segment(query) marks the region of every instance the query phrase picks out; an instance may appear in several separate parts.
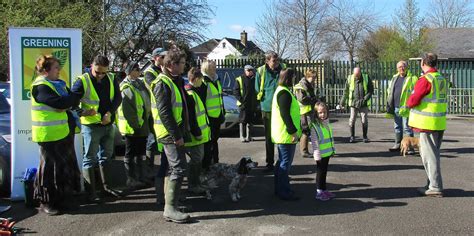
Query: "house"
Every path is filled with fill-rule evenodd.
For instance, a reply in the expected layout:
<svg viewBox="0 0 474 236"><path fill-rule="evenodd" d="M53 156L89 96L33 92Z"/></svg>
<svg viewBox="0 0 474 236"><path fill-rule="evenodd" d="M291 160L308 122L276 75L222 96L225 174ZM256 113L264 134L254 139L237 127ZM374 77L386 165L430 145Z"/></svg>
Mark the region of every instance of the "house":
<svg viewBox="0 0 474 236"><path fill-rule="evenodd" d="M250 56L259 54L263 55L264 53L256 44L249 40L248 41L247 32L243 31L240 35L241 35L240 40L226 37L221 40L213 39L206 42L190 49L194 53L196 59L202 59L206 58L211 60L224 59L227 57L231 56L235 58L244 59L248 58Z"/></svg>
<svg viewBox="0 0 474 236"><path fill-rule="evenodd" d="M426 29L426 31L428 38L433 44L434 47L432 51L437 54L439 59L454 59L458 60L463 59L467 59L474 60L474 28L437 28L435 29Z"/></svg>

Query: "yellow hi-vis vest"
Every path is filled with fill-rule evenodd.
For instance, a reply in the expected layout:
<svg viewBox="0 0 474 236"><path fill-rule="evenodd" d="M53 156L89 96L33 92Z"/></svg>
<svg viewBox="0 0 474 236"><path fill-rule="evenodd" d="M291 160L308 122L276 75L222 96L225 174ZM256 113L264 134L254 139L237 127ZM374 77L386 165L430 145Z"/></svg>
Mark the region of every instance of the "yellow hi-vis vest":
<svg viewBox="0 0 474 236"><path fill-rule="evenodd" d="M219 80L216 80L217 85L217 89L212 82L208 82L204 81L203 82L207 87L206 104L205 104L207 111L208 118L209 117L214 118L218 118L223 110L222 89L221 85Z"/></svg>
<svg viewBox="0 0 474 236"><path fill-rule="evenodd" d="M171 100L173 117L178 125L182 124L183 101L179 89L175 83L169 77L164 74L160 74L157 79L152 82L152 87L155 87L157 82L161 81L169 87L171 92ZM161 121L156 102L155 102L154 106L152 101L152 113L154 121L154 128L156 136L158 139L166 137L169 133L166 128ZM150 96L153 97L155 96Z"/></svg>
<svg viewBox="0 0 474 236"><path fill-rule="evenodd" d="M311 105L305 105L298 101L298 102L300 109L300 114L303 115L308 113L311 112L312 108ZM304 89L300 83L299 83L295 85L293 89L294 91L299 90L301 90L307 96L309 96L308 92Z"/></svg>
<svg viewBox="0 0 474 236"><path fill-rule="evenodd" d="M204 105L202 101L196 92L192 90L188 90L187 93L194 99L195 103L195 111L196 115L197 123L201 132L202 139L198 140L194 135L190 134L191 138L191 141L185 143L185 146L188 147L196 146L201 144L206 143L210 140L210 130L208 118L206 114L206 111Z"/></svg>
<svg viewBox="0 0 474 236"><path fill-rule="evenodd" d="M243 87L242 76L240 76L236 78L236 82L240 83L239 84L240 90L240 94L243 98ZM237 100L236 105L240 107L241 106L241 102Z"/></svg>
<svg viewBox="0 0 474 236"><path fill-rule="evenodd" d="M146 73L152 73L154 75L155 79L157 78L160 73L157 71L155 71L152 67L152 65L151 65L143 72L144 76ZM144 82L147 84L147 82L144 78ZM149 86L150 86L152 85L147 85Z"/></svg>
<svg viewBox="0 0 474 236"><path fill-rule="evenodd" d="M347 80L349 85L348 106L352 106L353 104L353 99L354 101L353 95L355 88L355 76L352 74L348 76ZM367 94L368 90L368 83L369 83L367 74L362 73L363 81L364 93ZM367 106L369 106L370 108L371 103L371 99L367 102Z"/></svg>
<svg viewBox="0 0 474 236"><path fill-rule="evenodd" d="M144 101L140 93L131 83L127 82L123 83L120 87L120 91L122 91L127 88L130 88L134 95L135 101L135 106L137 111L138 121L140 127L143 125L144 121L143 117L144 109ZM134 134L134 130L129 124L124 115L123 110L122 104L121 104L118 109L118 127L120 132L124 135L129 135Z"/></svg>
<svg viewBox="0 0 474 236"><path fill-rule="evenodd" d="M81 102L80 107L85 110L94 109L98 114L91 116L80 116L81 124L96 124L101 123L102 118L100 113L98 113L99 104L100 100L98 95L91 81L89 73L86 73L76 78L81 80L83 85L84 93L83 97L81 98ZM109 92L111 102L114 98L114 75L111 73L107 73L106 76L109 80L109 87L110 91Z"/></svg>
<svg viewBox="0 0 474 236"><path fill-rule="evenodd" d="M302 131L300 121L300 112L298 103L294 95L290 91L287 87L282 86L278 86L274 94L272 102L271 123L271 134L272 142L278 144L295 144L299 141L292 142L292 135L289 134L286 129L287 128L281 116L278 104L277 97L280 92L287 92L291 94L292 98L290 109L290 113L293 123L297 129L297 134L298 138L301 137Z"/></svg>
<svg viewBox="0 0 474 236"><path fill-rule="evenodd" d="M408 99L411 94L418 79L418 77L414 75L412 75L410 71L407 71L402 88L400 99L399 116L405 117L409 117L409 114L410 110L407 105L407 103ZM392 95L393 97L393 87L396 79L400 76L399 73L398 73L393 76L388 88L387 89L388 98L389 100Z"/></svg>
<svg viewBox="0 0 474 236"><path fill-rule="evenodd" d="M257 94L257 100L260 102L264 95L264 87L266 72L266 64L263 64L265 65L259 67L257 70L257 72L260 76L260 82L259 91ZM288 66L284 63L281 63L280 65L282 69L286 69L287 67Z"/></svg>
<svg viewBox="0 0 474 236"><path fill-rule="evenodd" d="M409 126L414 127L419 129L430 130L436 130L438 131L446 129L447 96L448 86L448 81L438 72L434 72L423 75L424 77L431 85L431 90L429 94L424 97L419 105L411 109L409 117Z"/></svg>
<svg viewBox="0 0 474 236"><path fill-rule="evenodd" d="M335 152L333 134L332 128L330 124L329 123L327 127L319 122L312 122L311 125L311 129L312 127L315 131L317 136L316 138L318 141L320 153L322 158L324 158L332 156Z"/></svg>
<svg viewBox="0 0 474 236"><path fill-rule="evenodd" d="M66 111L59 111L54 108L42 103L38 103L32 95L31 103L32 133L32 142L49 142L56 141L60 140L64 138L69 134L68 117ZM31 91L34 86L45 85L51 88L55 92L60 95L54 86L42 76L36 78L31 87Z"/></svg>

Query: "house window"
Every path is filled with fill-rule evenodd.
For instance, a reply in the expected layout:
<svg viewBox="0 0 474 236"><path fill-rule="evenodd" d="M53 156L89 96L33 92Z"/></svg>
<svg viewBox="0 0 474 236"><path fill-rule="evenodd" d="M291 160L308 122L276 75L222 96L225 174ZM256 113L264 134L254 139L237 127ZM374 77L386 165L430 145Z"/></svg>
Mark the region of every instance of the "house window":
<svg viewBox="0 0 474 236"><path fill-rule="evenodd" d="M223 42L222 47L225 48L226 48L226 44L227 43Z"/></svg>

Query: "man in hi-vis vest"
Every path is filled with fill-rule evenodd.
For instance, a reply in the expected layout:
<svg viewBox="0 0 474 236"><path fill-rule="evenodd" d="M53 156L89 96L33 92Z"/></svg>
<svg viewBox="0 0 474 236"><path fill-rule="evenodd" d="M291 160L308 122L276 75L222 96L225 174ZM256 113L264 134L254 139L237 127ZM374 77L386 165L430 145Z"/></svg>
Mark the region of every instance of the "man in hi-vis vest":
<svg viewBox="0 0 474 236"><path fill-rule="evenodd" d="M255 84L254 79L255 75L254 68L250 65L245 65L243 74L237 77L234 87L233 93L237 100L237 105L239 108L239 128L240 138L241 142L250 142L252 139L252 128L254 123L255 117L255 111L257 103L255 90L254 89Z"/></svg>
<svg viewBox="0 0 474 236"><path fill-rule="evenodd" d="M348 76L345 87L344 93L337 108L338 109L344 109L344 104L347 99L347 104L350 108L350 117L349 121L350 135L349 142L351 143L355 142L355 123L358 112L361 117L363 132L363 142L368 144L369 140L367 135L368 131L368 108L371 104L371 99L373 92L373 85L372 81L367 74L361 73L361 69L359 67L355 67L352 74Z"/></svg>
<svg viewBox="0 0 474 236"><path fill-rule="evenodd" d="M420 149L420 153L424 167L428 177L426 186L418 189L419 193L425 196L443 197L443 186L440 165L440 149L444 132L446 127L447 98L449 83L436 69L437 63L437 55L433 53L427 53L422 56L421 65L423 74L416 83L412 94L409 98L407 104L410 109L411 107L408 124L414 131L419 133Z"/></svg>
<svg viewBox="0 0 474 236"><path fill-rule="evenodd" d="M178 201L181 191L181 187L184 177L187 173L187 164L185 154L185 142L188 142L191 138L189 134L189 115L186 103L186 93L184 89L184 81L181 76L184 70L185 64L185 54L177 49L169 50L164 60L164 71L152 83L154 98L155 96L156 106L151 108L154 120L154 128L158 143L163 144L166 155L169 165L169 174L165 178L165 205L163 215L166 220L178 223L188 222L191 217L187 214L181 213L178 209Z"/></svg>
<svg viewBox="0 0 474 236"><path fill-rule="evenodd" d="M95 57L91 66L90 70L78 77L75 82L72 88L72 92L76 93L81 99L80 107L85 110L94 109L98 114L91 116L84 116L80 118L82 126L81 132L83 137L84 148L83 169L83 173L86 189L88 193L88 199L92 202L100 201L95 191L95 169L98 163L104 191L114 196L121 196L121 191L110 188L106 177L107 169L107 160L113 156L115 130L112 124L115 119L116 112L121 103L122 99L118 83L114 78L113 74L108 72L109 68L109 61L107 57L99 55Z"/></svg>
<svg viewBox="0 0 474 236"><path fill-rule="evenodd" d="M279 75L281 70L286 68L286 64L280 62L279 56L276 52L272 51L267 51L265 54L265 64L259 67L257 71L255 82L255 89L257 93L257 100L260 102L265 133L266 161L266 167L265 171L269 172L274 170L274 150L275 148L271 138L271 120L272 104L273 96L278 85Z"/></svg>
<svg viewBox="0 0 474 236"><path fill-rule="evenodd" d="M416 75L411 74L407 67L409 67L405 61L399 61L397 64L397 71L398 73L393 76L389 84L387 91L387 113L389 117L393 116L394 121L395 139L395 143L393 147L388 150L394 152L400 152L400 144L403 137L404 131L407 136L413 137L413 133L412 129L408 125L408 118L410 110L407 106L406 103L409 97L418 78ZM411 148L408 152L409 155L413 155L415 151Z"/></svg>

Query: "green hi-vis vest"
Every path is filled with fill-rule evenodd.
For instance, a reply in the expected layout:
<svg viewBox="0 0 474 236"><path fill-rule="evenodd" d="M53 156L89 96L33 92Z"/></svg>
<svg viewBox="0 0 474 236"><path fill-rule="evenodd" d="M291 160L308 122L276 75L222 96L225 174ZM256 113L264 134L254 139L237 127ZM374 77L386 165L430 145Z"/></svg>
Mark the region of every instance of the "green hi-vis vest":
<svg viewBox="0 0 474 236"><path fill-rule="evenodd" d="M424 74L424 78L431 84L431 90L429 94L424 97L419 105L411 109L409 117L409 126L414 127L419 129L430 130L445 130L446 128L447 99L448 82L439 72Z"/></svg>
<svg viewBox="0 0 474 236"><path fill-rule="evenodd" d="M173 116L177 124L179 125L182 123L183 101L179 89L175 83L169 77L164 74L160 74L157 79L152 82L152 87L155 87L157 82L161 81L169 87L171 92L171 96L172 110ZM154 127L155 133L157 138L162 138L166 137L169 133L166 128L162 123L160 118L156 102L152 102L152 113L154 121ZM155 96L150 96L153 97Z"/></svg>
<svg viewBox="0 0 474 236"><path fill-rule="evenodd" d="M66 111L59 111L54 108L42 103L38 103L32 95L31 103L32 133L32 142L49 142L56 141L60 140L64 138L69 134L68 117ZM51 88L55 92L60 95L54 86L42 76L36 78L31 87L31 91L34 86L45 85Z"/></svg>
<svg viewBox="0 0 474 236"><path fill-rule="evenodd" d="M196 146L201 144L206 143L210 140L210 130L208 118L206 114L206 111L204 105L202 101L196 92L192 90L188 90L187 93L194 99L195 103L195 109L196 117L199 128L201 132L202 139L198 140L191 133L191 141L185 143L185 146L188 147Z"/></svg>
<svg viewBox="0 0 474 236"><path fill-rule="evenodd" d="M222 93L222 88L219 80L216 81L217 85L217 89L212 82L209 82L203 81L204 83L207 87L206 104L205 105L207 109L207 113L208 117L214 118L218 118L220 115L222 111L223 106Z"/></svg>
<svg viewBox="0 0 474 236"><path fill-rule="evenodd" d="M151 65L143 72L144 76L146 73L152 73L154 75L155 79L157 78L160 73L159 72L154 70L152 67L152 65ZM145 83L148 83L146 82L148 81L144 80ZM150 84L149 86L151 86Z"/></svg>
<svg viewBox="0 0 474 236"><path fill-rule="evenodd" d="M311 127L315 130L317 137L316 137L318 141L320 153L322 158L324 158L332 156L335 152L333 134L332 128L330 124L328 124L327 128L326 126L318 122L311 122Z"/></svg>
<svg viewBox="0 0 474 236"><path fill-rule="evenodd" d="M407 71L407 73L405 77L400 98L399 116L405 117L409 117L410 110L407 105L407 103L408 99L411 94L418 79L418 77L414 75L412 75L410 71ZM387 89L388 99L393 96L393 92L395 80L400 76L399 73L398 73L393 76L388 88Z"/></svg>
<svg viewBox="0 0 474 236"><path fill-rule="evenodd" d="M242 96L243 98L243 86L242 77L240 76L236 78L236 80L239 84L241 97ZM236 105L240 107L241 106L241 102L237 100Z"/></svg>
<svg viewBox="0 0 474 236"><path fill-rule="evenodd" d="M260 76L260 82L259 91L257 94L257 100L260 102L264 95L264 86L266 74L266 64L263 64L265 65L259 67L257 70L257 72ZM281 63L280 65L282 69L282 70L287 68L287 66L285 63Z"/></svg>
<svg viewBox="0 0 474 236"><path fill-rule="evenodd" d="M85 110L94 109L98 114L91 116L81 116L80 121L81 119L81 124L96 124L101 123L102 118L100 113L98 113L99 104L100 100L98 95L91 81L89 73L86 73L76 78L81 80L83 85L84 93L83 97L81 99L81 105L80 103L81 108ZM114 98L114 75L111 73L107 73L106 76L109 79L110 89L109 93L111 102Z"/></svg>
<svg viewBox="0 0 474 236"><path fill-rule="evenodd" d="M348 106L352 106L353 104L353 99L354 101L353 95L355 88L355 78L353 74L352 74L348 76L347 80L349 85ZM368 90L368 83L369 83L367 74L362 74L363 80L364 93L367 94ZM371 100L369 100L366 105L370 107L371 103Z"/></svg>
<svg viewBox="0 0 474 236"><path fill-rule="evenodd" d="M129 82L125 82L127 83L123 83L120 87L120 91L122 91L127 88L130 88L134 95L135 101L135 106L137 111L138 121L140 127L143 125L144 121L143 117L144 109L144 101L142 97L140 92ZM134 134L134 130L129 124L124 115L123 110L122 104L121 104L118 109L118 127L120 132L124 135L129 135Z"/></svg>
<svg viewBox="0 0 474 236"><path fill-rule="evenodd" d="M311 105L303 105L299 100L298 102L300 109L300 114L303 115L308 113L311 112L312 108ZM307 96L309 96L308 92L304 89L300 83L297 83L293 88L294 91L299 90L301 90Z"/></svg>
<svg viewBox="0 0 474 236"><path fill-rule="evenodd" d="M282 86L278 86L274 94L272 102L271 123L271 134L272 142L278 144L295 144L299 141L292 142L292 136L287 131L286 126L281 116L280 111L278 104L277 98L279 93L286 91L291 94L292 98L290 109L290 113L293 123L297 129L297 133L298 139L301 135L302 131L300 121L300 109L297 101L294 95L290 91L287 87Z"/></svg>

